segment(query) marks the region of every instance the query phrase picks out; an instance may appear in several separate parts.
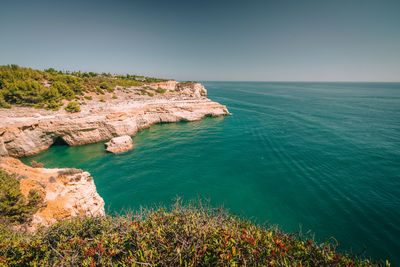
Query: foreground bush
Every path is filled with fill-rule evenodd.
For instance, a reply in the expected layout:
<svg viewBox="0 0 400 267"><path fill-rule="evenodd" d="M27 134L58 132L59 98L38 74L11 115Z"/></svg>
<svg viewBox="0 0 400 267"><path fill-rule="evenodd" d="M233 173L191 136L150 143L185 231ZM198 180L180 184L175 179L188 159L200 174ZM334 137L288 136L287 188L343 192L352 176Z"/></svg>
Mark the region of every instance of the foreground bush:
<svg viewBox="0 0 400 267"><path fill-rule="evenodd" d="M46 266L61 265L74 265L93 266L114 265L199 266L310 266L373 266L379 264L367 260L359 259L349 255L336 253L334 246L327 243L317 244L311 240L303 240L292 234L287 234L273 227L262 227L228 214L223 210L176 204L169 211L163 208L156 210L142 210L140 214L124 216L97 218L84 218L61 222L47 229L40 229L34 234L14 233L6 227L0 227L0 265L42 265Z"/></svg>
<svg viewBox="0 0 400 267"><path fill-rule="evenodd" d="M40 194L36 190L32 189L29 192L28 199L22 194L19 187L20 185L19 180L17 176L8 174L2 170L0 170L0 221L4 223L9 223L13 224L17 223L21 224L29 221L34 213L39 209L41 201L42 200Z"/></svg>

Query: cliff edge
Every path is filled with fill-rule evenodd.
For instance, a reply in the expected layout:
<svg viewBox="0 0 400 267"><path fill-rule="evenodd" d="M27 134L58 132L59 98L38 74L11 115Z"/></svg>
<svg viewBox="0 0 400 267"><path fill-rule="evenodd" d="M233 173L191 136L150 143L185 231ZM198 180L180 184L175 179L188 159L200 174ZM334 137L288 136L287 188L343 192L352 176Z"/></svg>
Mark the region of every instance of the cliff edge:
<svg viewBox="0 0 400 267"><path fill-rule="evenodd" d="M117 90L112 94L99 96L93 95L90 100L81 106L82 111L78 113L69 113L64 110L54 111L39 110L27 107L13 107L9 109L0 109L0 156L22 157L38 153L48 148L55 143L63 143L73 146L108 140L114 137L126 135L133 136L138 130L146 128L156 123L200 120L206 116L217 116L229 114L227 107L207 99L205 87L198 83L184 84L174 81L150 84L148 88L160 88L166 92L152 96L138 94L139 88L124 88ZM104 100L99 103L99 99Z"/></svg>
<svg viewBox="0 0 400 267"><path fill-rule="evenodd" d="M20 189L22 194L27 197L31 189L35 189L41 195L43 202L43 207L38 210L33 216L32 221L27 225L27 230L34 230L40 225L49 226L58 221L68 219L74 217L101 216L105 216L104 202L97 192L93 179L88 172L77 169L57 169L35 168L30 167L24 164L20 160L10 157L0 158L0 168L10 174L18 174L20 181Z"/></svg>
<svg viewBox="0 0 400 267"><path fill-rule="evenodd" d="M158 123L199 120L206 116L211 117L230 114L225 106L212 101L206 97L207 92L203 85L194 82L182 83L172 80L144 85L147 93L143 94L144 87L120 87L111 93L100 94L90 93L85 95L86 102L81 107L81 112L71 113L64 110L53 111L28 107L14 106L9 109L0 109L0 167L9 173L15 173L22 177L20 184L21 192L26 196L32 187L40 193L45 201L45 206L34 215L29 229L35 229L39 224L48 226L58 221L78 216L98 216L104 215L104 202L97 192L93 179L88 172L74 169L56 169L34 168L25 165L15 157L22 157L38 153L53 145L62 143L72 146L88 144L111 139L120 136L133 136L137 131Z"/></svg>

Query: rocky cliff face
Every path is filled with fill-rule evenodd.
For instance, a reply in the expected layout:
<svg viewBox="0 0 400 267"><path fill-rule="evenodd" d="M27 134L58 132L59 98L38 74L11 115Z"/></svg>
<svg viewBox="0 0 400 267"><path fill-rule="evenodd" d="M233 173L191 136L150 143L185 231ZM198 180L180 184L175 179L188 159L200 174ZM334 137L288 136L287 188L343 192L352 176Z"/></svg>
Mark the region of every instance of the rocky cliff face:
<svg viewBox="0 0 400 267"><path fill-rule="evenodd" d="M169 81L165 81L156 83L150 83L149 86L154 89L161 88L167 90L175 90L177 85L179 84L179 82L175 80L167 80Z"/></svg>
<svg viewBox="0 0 400 267"><path fill-rule="evenodd" d="M39 225L48 226L58 221L78 216L105 216L104 206L104 202L97 192L93 179L88 172L75 169L56 169L34 168L25 165L17 159L9 157L0 158L0 167L10 174L15 173L21 178L20 183L21 192L27 197L30 189L35 189L41 194L44 201L44 207L39 209L37 213L33 215L33 219L27 230L34 230Z"/></svg>
<svg viewBox="0 0 400 267"><path fill-rule="evenodd" d="M21 190L24 194L28 194L30 188L36 188L45 197L46 207L35 213L32 225L34 229L38 224L49 225L60 220L78 216L104 215L104 202L97 192L92 178L88 172L59 169L32 168L11 157L21 157L38 153L57 143L64 143L72 146L98 142L125 135L130 136L134 135L138 130L146 128L156 123L200 120L204 117L220 116L229 114L226 107L210 100L205 97L207 92L203 85L191 82L187 83L180 83L176 81L167 81L159 83L150 84L151 94L143 94L143 88L118 88L112 93L100 96L92 95L93 100L87 100L80 113L69 113L64 110L54 111L37 110L33 108L21 107L13 107L9 109L0 109L0 167L11 173L16 173L26 178L21 180ZM162 93L156 93L158 87L167 91ZM99 104L99 99L107 101Z"/></svg>
<svg viewBox="0 0 400 267"><path fill-rule="evenodd" d="M154 97L145 97L129 94L118 96L118 99L110 99L105 103L93 102L81 107L83 112L77 113L68 113L62 110L57 112L45 111L40 111L30 108L14 107L10 110L0 109L0 156L6 156L21 157L37 153L46 149L56 142L64 142L69 145L74 146L108 140L114 137L125 135L133 136L138 130L146 128L156 123L200 120L206 116L217 116L230 114L224 105L211 101L202 95L204 86L198 84L182 85L173 88L181 87L176 92Z"/></svg>
<svg viewBox="0 0 400 267"><path fill-rule="evenodd" d="M152 88L155 89L159 88L171 91L175 91L181 94L183 94L189 96L207 96L207 91L204 86L200 83L194 82L185 82L181 83L174 80L168 80L170 81L166 81L157 83L152 83L148 85Z"/></svg>
<svg viewBox="0 0 400 267"><path fill-rule="evenodd" d="M146 128L156 123L167 122L190 121L199 120L206 116L216 116L229 114L226 107L206 99L200 99L196 100L162 100L143 103L132 102L128 102L111 105L76 114L70 114L64 113L44 116L40 115L32 116L32 113L26 114L22 117L11 118L0 113L0 154L16 157L20 157L34 154L46 149L55 143L60 141L72 146L80 145L107 140L117 136L127 135L131 136L135 134L138 130Z"/></svg>

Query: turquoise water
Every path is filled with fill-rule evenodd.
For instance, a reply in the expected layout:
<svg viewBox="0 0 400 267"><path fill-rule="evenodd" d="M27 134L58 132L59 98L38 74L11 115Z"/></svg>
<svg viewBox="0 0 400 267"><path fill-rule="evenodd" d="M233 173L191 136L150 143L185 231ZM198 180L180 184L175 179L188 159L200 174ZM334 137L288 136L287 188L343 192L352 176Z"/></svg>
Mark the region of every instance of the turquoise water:
<svg viewBox="0 0 400 267"><path fill-rule="evenodd" d="M260 83L238 82L205 82L210 98L228 106L232 116L206 119L196 122L155 125L134 135L135 149L124 154L114 155L105 153L103 143L76 147L54 146L41 154L24 159L27 163L34 159L44 163L48 167L75 167L87 170L93 175L99 193L104 199L109 212L161 203L168 204L178 195L187 200L201 197L208 198L216 205L222 204L232 212L250 217L259 222L267 221L289 231L313 231L317 240L324 241L334 235L343 248L359 254L365 247L367 256L390 259L399 265L400 217L400 84L380 83Z"/></svg>

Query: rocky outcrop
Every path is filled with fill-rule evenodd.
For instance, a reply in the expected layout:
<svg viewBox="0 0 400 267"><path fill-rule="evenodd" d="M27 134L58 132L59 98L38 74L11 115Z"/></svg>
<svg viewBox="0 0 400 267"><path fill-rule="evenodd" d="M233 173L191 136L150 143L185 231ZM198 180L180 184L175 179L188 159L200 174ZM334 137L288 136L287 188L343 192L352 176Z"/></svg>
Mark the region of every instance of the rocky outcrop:
<svg viewBox="0 0 400 267"><path fill-rule="evenodd" d="M0 168L11 174L14 173L20 177L20 188L22 193L27 197L31 189L36 189L41 194L44 201L44 206L33 215L33 219L27 230L34 230L40 225L48 226L58 221L79 216L101 216L105 215L104 202L97 192L93 179L88 172L76 169L56 169L34 168L25 165L17 159L9 157L0 158Z"/></svg>
<svg viewBox="0 0 400 267"><path fill-rule="evenodd" d="M176 87L179 83L178 81L174 80L167 80L169 81L165 81L156 83L150 83L149 86L154 89L156 89L161 88L166 90L173 91L177 88Z"/></svg>
<svg viewBox="0 0 400 267"><path fill-rule="evenodd" d="M8 156L8 152L5 146L3 141L1 139L0 141L0 157L4 157Z"/></svg>
<svg viewBox="0 0 400 267"><path fill-rule="evenodd" d="M205 96L207 95L207 91L203 85L199 83L193 82L187 82L183 83L178 83L175 90L180 93L182 93L188 95L194 96L196 95Z"/></svg>
<svg viewBox="0 0 400 267"><path fill-rule="evenodd" d="M191 99L171 98L173 99L153 99L139 101L121 100L109 103L81 106L82 113L70 114L64 111L40 114L36 109L15 108L8 110L0 109L0 150L2 154L17 157L21 157L38 153L46 149L55 143L60 141L72 146L80 145L108 140L114 137L125 135L133 136L138 130L146 128L156 123L200 120L206 116L217 116L229 114L228 110L222 105L205 98Z"/></svg>
<svg viewBox="0 0 400 267"><path fill-rule="evenodd" d="M181 83L174 80L170 80L166 81L157 83L151 83L150 82L149 87L155 89L159 88L171 91L175 91L181 94L194 97L197 96L207 96L207 91L204 86L200 83L194 82L183 82Z"/></svg>
<svg viewBox="0 0 400 267"><path fill-rule="evenodd" d="M212 117L230 114L225 106L205 98L207 91L200 83L180 83L176 81L167 81L152 85L155 90L159 87L168 91L157 94L143 94L143 88L118 88L112 93L100 96L102 100L107 99L106 103L99 103L99 97L94 95L82 106L80 113L69 113L61 109L57 112L42 110L26 107L13 107L9 109L0 109L0 163L0 167L11 173L16 173L23 177L20 184L22 192L26 195L31 188L36 188L43 196L47 205L38 211L34 216L31 227L33 229L40 224L47 226L55 222L77 216L89 216L104 215L104 202L97 192L92 178L89 173L80 170L32 168L25 165L13 157L22 157L38 153L48 148L53 144L62 143L72 146L87 144L111 139L120 136L128 136L130 143L126 138L127 146L118 146L114 151L119 152L133 146L131 138L137 131L158 123L200 120L204 117ZM109 145L110 149L120 142L120 138L111 140Z"/></svg>
<svg viewBox="0 0 400 267"><path fill-rule="evenodd" d="M132 149L133 149L133 142L131 137L126 135L124 136L116 137L112 138L109 142L105 143L106 149L107 152L114 153L120 153L128 151Z"/></svg>

